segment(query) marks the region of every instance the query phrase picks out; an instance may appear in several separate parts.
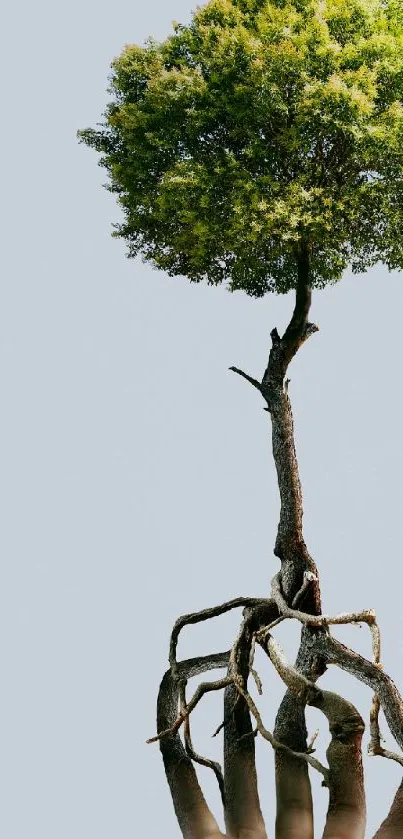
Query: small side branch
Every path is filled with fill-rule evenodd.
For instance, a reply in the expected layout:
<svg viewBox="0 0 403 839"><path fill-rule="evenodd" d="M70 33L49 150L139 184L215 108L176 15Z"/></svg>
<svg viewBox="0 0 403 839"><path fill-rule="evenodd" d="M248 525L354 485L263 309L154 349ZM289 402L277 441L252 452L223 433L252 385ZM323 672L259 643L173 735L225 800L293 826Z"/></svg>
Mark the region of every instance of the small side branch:
<svg viewBox="0 0 403 839"><path fill-rule="evenodd" d="M186 752L189 757L196 763L203 766L211 769L215 775L218 783L223 806L225 809L225 799L224 780L220 764L217 762L199 755L194 749L191 737L190 724L190 719L187 715L184 722L184 737ZM187 705L186 698L186 686L185 682L181 682L180 689L180 709L182 713L186 710Z"/></svg>
<svg viewBox="0 0 403 839"><path fill-rule="evenodd" d="M169 661L172 673L175 678L177 677L177 667L176 654L179 635L183 628L188 625L192 625L212 619L236 608L243 607L253 608L268 605L271 601L267 599L247 597L238 597L213 607L210 607L200 611L184 615L178 618L175 622L171 635L169 651Z"/></svg>
<svg viewBox="0 0 403 839"><path fill-rule="evenodd" d="M261 394L262 390L262 387L259 381L249 375L240 369L234 366L232 366L228 369L236 373L247 381L257 389Z"/></svg>
<svg viewBox="0 0 403 839"><path fill-rule="evenodd" d="M327 785L328 773L328 769L324 766L308 752L295 752L291 749L276 739L264 725L259 711L248 691L244 689L240 681L236 680L236 687L240 694L245 700L250 711L255 720L257 730L265 740L267 740L276 751L283 752L309 764L323 776L325 781L325 785Z"/></svg>
<svg viewBox="0 0 403 839"><path fill-rule="evenodd" d="M186 707L181 711L172 725L146 741L149 744L156 742L166 737L175 735L177 733L184 722L190 715L204 695L206 693L223 689L234 681L231 675L219 680L203 683L199 685Z"/></svg>
<svg viewBox="0 0 403 839"><path fill-rule="evenodd" d="M281 582L281 571L273 577L272 583L272 597L278 607L280 613L284 618L295 619L306 626L317 627L327 627L331 625L342 625L354 623L367 623L373 631L373 647L377 648L380 644L379 635L379 629L376 622L376 616L374 610L363 610L358 612L342 613L338 615L332 616L322 614L316 615L305 613L293 608L289 608L282 593ZM310 572L306 572L311 578L315 576ZM299 599L299 591L294 599L295 600Z"/></svg>
<svg viewBox="0 0 403 839"><path fill-rule="evenodd" d="M262 645L280 677L289 690L304 704L314 704L314 699L319 700L323 693L313 682L308 679L294 667L289 663L280 645L271 635L267 635Z"/></svg>
<svg viewBox="0 0 403 839"><path fill-rule="evenodd" d="M368 754L371 756L380 756L394 761L403 766L403 755L391 751L384 748L381 744L381 735L379 725L379 721L380 701L378 696L374 693L370 715L370 742L368 745Z"/></svg>

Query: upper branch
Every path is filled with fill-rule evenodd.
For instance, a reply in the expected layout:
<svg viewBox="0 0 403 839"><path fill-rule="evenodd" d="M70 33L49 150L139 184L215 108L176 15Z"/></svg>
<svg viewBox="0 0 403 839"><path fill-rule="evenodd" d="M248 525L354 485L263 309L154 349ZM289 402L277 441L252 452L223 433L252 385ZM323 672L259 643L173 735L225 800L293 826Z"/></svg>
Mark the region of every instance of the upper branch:
<svg viewBox="0 0 403 839"><path fill-rule="evenodd" d="M287 367L293 357L301 345L309 336L312 332L317 331L317 327L313 324L308 324L308 318L311 302L310 271L310 262L309 249L307 245L301 244L297 257L298 281L297 279L295 306L292 317L281 340L284 356L284 361Z"/></svg>

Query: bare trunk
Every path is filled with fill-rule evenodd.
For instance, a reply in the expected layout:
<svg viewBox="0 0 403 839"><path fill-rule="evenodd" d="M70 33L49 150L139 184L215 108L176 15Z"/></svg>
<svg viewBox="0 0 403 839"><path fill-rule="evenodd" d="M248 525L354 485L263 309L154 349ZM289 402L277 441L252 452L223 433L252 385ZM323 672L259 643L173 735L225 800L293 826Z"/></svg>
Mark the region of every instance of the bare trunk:
<svg viewBox="0 0 403 839"><path fill-rule="evenodd" d="M298 257L298 281L295 306L291 320L281 340L276 330L272 332L272 347L267 368L262 381L262 394L266 400L272 423L272 449L277 473L281 504L279 522L274 552L281 562L281 583L284 596L288 604L292 605L303 584L304 572L310 571L313 579L298 607L303 603L305 611L317 615L321 612L320 593L317 570L304 541L302 523L303 512L301 486L295 448L292 410L288 394L288 383L285 378L289 364L300 346L316 329L308 320L311 298L309 279L309 255L306 249L302 249ZM277 839L295 836L301 839L313 839L313 812L311 790L307 765L288 755L275 753L277 806L276 833ZM306 728L304 707L291 692L287 691L277 714L274 736L293 750L300 752L306 750ZM306 676L313 678L312 661L305 640L312 630L305 630L302 634L301 646L296 665ZM317 677L324 670L319 666L317 670Z"/></svg>

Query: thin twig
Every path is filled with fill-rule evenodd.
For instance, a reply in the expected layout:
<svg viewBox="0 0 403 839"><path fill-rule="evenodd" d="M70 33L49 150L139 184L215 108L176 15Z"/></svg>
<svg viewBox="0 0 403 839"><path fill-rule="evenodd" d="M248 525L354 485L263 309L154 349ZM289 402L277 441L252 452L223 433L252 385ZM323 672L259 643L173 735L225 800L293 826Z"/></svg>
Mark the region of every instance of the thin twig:
<svg viewBox="0 0 403 839"><path fill-rule="evenodd" d="M146 741L148 744L156 742L164 737L176 734L186 719L192 712L199 702L205 693L222 689L224 688L233 682L233 678L231 675L219 680L203 683L199 685L186 707L187 708L181 711L172 726L160 732L155 736Z"/></svg>
<svg viewBox="0 0 403 839"><path fill-rule="evenodd" d="M190 717L186 715L183 726L185 746L188 756L196 763L211 769L215 773L219 788L223 807L225 807L225 795L224 780L222 770L220 764L217 762L199 755L194 749L191 737L190 724ZM180 709L183 714L187 707L186 698L186 684L183 680L180 685Z"/></svg>
<svg viewBox="0 0 403 839"><path fill-rule="evenodd" d="M248 691L243 688L240 680L235 679L236 688L245 700L251 713L255 720L257 729L264 739L268 741L276 751L281 751L307 762L321 774L323 775L326 786L328 779L328 769L322 765L319 761L310 754L303 752L295 752L284 744L274 738L270 731L265 728L260 714L253 700Z"/></svg>
<svg viewBox="0 0 403 839"><path fill-rule="evenodd" d="M376 616L374 610L364 610L357 612L343 613L333 616L323 614L313 615L291 608L287 604L281 589L281 571L273 577L272 583L272 596L282 615L286 618L295 619L306 626L319 627L327 627L331 625L342 625L354 623L365 623L372 627L376 627ZM373 644L378 643L379 633L378 627L373 634ZM260 630L263 634L264 629Z"/></svg>
<svg viewBox="0 0 403 839"><path fill-rule="evenodd" d="M319 734L319 729L316 729L315 731L309 740L307 746L307 751L310 753L314 752L314 745Z"/></svg>
<svg viewBox="0 0 403 839"><path fill-rule="evenodd" d="M224 719L213 733L212 736L214 738L218 735L225 726L227 724L227 720Z"/></svg>
<svg viewBox="0 0 403 839"><path fill-rule="evenodd" d="M384 748L381 744L382 737L381 736L379 724L379 713L381 705L379 697L375 692L372 699L372 704L370 714L370 741L368 745L368 754L371 756L380 756L394 761L403 766L403 755L396 753ZM374 663L379 665L379 661L375 661Z"/></svg>
<svg viewBox="0 0 403 839"><path fill-rule="evenodd" d="M381 737L379 729L378 714L379 714L380 704L378 696L374 693L370 715L370 725L371 737L370 742L368 745L368 754L371 756L380 756L394 761L403 766L403 755L384 749L381 745Z"/></svg>
<svg viewBox="0 0 403 839"><path fill-rule="evenodd" d="M177 665L176 654L179 635L182 629L186 626L209 620L219 616L233 609L241 607L249 607L251 608L269 603L270 599L246 597L238 597L220 604L216 606L207 608L197 612L187 614L180 617L176 620L171 634L169 652L169 661L174 679L177 677Z"/></svg>
<svg viewBox="0 0 403 839"><path fill-rule="evenodd" d="M318 656L322 657L328 664L333 664L341 668L371 688L378 696L391 732L399 745L403 750L403 700L395 684L379 665L366 659L334 638L329 634L318 634L315 638L314 649Z"/></svg>
<svg viewBox="0 0 403 839"><path fill-rule="evenodd" d="M262 393L262 387L259 381L249 375L240 369L234 366L232 366L228 369L236 373L246 380Z"/></svg>
<svg viewBox="0 0 403 839"><path fill-rule="evenodd" d="M254 668L250 668L250 672L255 682L259 695L263 695L263 689L262 682L257 672Z"/></svg>
<svg viewBox="0 0 403 839"><path fill-rule="evenodd" d="M242 735L238 738L238 742L240 742L250 737L256 738L259 731L257 727Z"/></svg>
<svg viewBox="0 0 403 839"><path fill-rule="evenodd" d="M294 597L291 606L295 609L308 589L313 583L318 581L318 576L311 571L305 569L303 576L303 582L301 587Z"/></svg>
<svg viewBox="0 0 403 839"><path fill-rule="evenodd" d="M280 677L290 691L300 699L304 704L311 704L312 700L318 698L322 695L322 691L311 681L307 678L289 663L280 645L272 636L268 635L265 639L265 650Z"/></svg>

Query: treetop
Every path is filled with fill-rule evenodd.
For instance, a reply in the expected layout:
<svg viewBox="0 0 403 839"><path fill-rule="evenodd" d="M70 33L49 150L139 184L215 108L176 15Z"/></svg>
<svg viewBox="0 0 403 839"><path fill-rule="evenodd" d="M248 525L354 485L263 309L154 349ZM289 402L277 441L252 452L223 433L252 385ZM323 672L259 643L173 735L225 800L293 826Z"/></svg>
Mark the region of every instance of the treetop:
<svg viewBox="0 0 403 839"><path fill-rule="evenodd" d="M101 153L101 163L109 174L108 188L117 195L125 216L113 234L126 240L129 257L138 255L170 274L244 290L256 298L271 290L282 293L296 286L301 251L309 255L311 285L319 287L338 279L348 265L359 272L382 260L391 270L403 268L403 1L399 0L212 0L195 11L189 25L174 24L172 33L161 43L150 39L142 46L128 45L112 65L109 102L102 125L79 132L80 139Z"/></svg>

